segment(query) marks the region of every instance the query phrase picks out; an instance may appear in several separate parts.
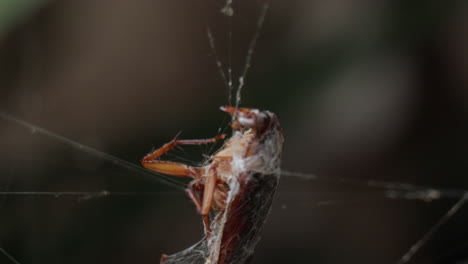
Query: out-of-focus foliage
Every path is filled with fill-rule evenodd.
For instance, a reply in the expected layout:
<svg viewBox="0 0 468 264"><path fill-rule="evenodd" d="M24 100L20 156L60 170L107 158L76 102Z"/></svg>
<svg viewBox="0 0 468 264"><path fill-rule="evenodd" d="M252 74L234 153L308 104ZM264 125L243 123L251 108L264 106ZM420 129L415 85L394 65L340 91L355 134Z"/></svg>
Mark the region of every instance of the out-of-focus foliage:
<svg viewBox="0 0 468 264"><path fill-rule="evenodd" d="M47 0L2 0L0 3L0 36L4 34L12 27L17 23L22 21L27 18L30 14L42 6L49 1Z"/></svg>

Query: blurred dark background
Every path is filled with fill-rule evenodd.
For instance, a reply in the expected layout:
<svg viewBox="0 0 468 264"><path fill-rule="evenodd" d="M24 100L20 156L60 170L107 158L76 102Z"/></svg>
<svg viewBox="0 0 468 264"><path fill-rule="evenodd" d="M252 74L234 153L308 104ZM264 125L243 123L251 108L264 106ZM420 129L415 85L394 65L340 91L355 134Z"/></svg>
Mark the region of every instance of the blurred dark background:
<svg viewBox="0 0 468 264"><path fill-rule="evenodd" d="M279 116L285 136L283 169L345 179L404 182L449 189L468 189L467 165L468 59L468 3L464 1L388 1L378 0L286 1L272 0L243 91L241 105L271 110ZM219 74L206 34L206 25L211 27L221 61L227 66L229 45L232 45L232 65L236 81L242 69L261 9L261 1L234 0L232 23L219 11L226 3L214 0L172 1L144 0L91 0L73 1L1 0L0 8L0 108L14 116L136 164L146 153L168 141L181 131L180 138L208 138L227 127L229 118L217 109L228 102L228 93ZM22 263L158 263L161 253L175 253L197 242L202 236L201 219L183 191L117 166L48 137L41 136L5 120L0 120L0 188L4 191L86 191L135 192L135 195L112 196L83 200L75 196L5 195L0 198L0 246ZM252 263L395 263L458 200L446 199L424 202L419 200L387 199L380 189L283 177L270 215ZM468 259L468 208L462 208L414 257L410 263L466 263ZM168 158L201 161L210 147L176 149ZM1 254L0 263L13 263Z"/></svg>

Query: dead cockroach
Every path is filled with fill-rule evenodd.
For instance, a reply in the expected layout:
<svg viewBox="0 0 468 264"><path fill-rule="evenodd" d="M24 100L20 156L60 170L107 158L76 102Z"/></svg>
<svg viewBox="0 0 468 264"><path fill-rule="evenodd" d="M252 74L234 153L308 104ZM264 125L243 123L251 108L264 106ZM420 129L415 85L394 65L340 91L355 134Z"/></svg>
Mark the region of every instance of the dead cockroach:
<svg viewBox="0 0 468 264"><path fill-rule="evenodd" d="M219 140L225 139L226 135L219 135L210 139L188 140L173 140L143 158L142 165L148 169L166 175L195 178L190 183L186 191L202 216L205 228L205 236L200 242L181 252L169 256L163 255L160 263L169 264L240 264L247 263L253 255L255 247L260 237L260 231L269 212L274 194L279 180L281 155L283 140L282 131L277 118L272 112L249 108L237 108L230 106L225 106L220 109L232 115L231 126L234 134L225 143L221 149L211 156L204 166L196 167L174 162L157 160L166 152L179 145L196 145L213 143Z"/></svg>

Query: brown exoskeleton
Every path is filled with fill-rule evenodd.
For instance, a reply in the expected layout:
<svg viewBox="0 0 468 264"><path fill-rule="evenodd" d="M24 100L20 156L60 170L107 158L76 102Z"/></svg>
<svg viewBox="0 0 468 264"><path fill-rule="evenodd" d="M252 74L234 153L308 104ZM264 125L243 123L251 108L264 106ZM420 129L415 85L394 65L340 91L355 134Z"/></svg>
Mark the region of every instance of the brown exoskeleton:
<svg viewBox="0 0 468 264"><path fill-rule="evenodd" d="M179 145L196 145L213 143L218 140L225 139L226 135L220 135L209 139L191 140L179 140L175 139L144 157L142 164L147 169L167 175L194 178L187 188L186 192L197 208L203 219L205 227L205 237L201 242L186 250L170 256L163 255L160 263L223 264L237 264L246 263L251 257L259 238L259 232L268 214L280 174L280 161L283 142L282 132L277 117L271 112L248 108L237 108L225 105L221 110L231 114L233 118L231 123L234 133L225 143L222 148L211 157L206 165L199 167L190 166L180 163L157 160L166 152ZM214 216L209 218L211 210Z"/></svg>

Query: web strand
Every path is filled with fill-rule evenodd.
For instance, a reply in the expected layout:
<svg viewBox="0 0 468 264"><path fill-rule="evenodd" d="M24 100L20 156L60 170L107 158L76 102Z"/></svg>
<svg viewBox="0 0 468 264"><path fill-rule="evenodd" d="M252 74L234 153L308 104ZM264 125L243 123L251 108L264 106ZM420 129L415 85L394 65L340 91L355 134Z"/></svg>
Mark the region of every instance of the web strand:
<svg viewBox="0 0 468 264"><path fill-rule="evenodd" d="M149 176L151 180L156 180L162 183L172 187L180 190L184 190L184 184L166 176L154 173L134 164L119 158L98 150L89 146L84 145L65 137L52 132L27 122L16 118L4 112L0 112L0 118L9 121L26 128L31 130L32 134L41 134L46 136L57 140L78 150L92 155L97 157L111 162L116 165L129 170L137 173L143 176Z"/></svg>
<svg viewBox="0 0 468 264"><path fill-rule="evenodd" d="M366 187L376 189L384 189L386 197L390 199L401 199L414 200L431 201L444 198L449 199L459 199L464 197L468 194L468 190L460 189L444 189L427 186L421 186L408 183L379 181L356 179L343 178L323 177L314 174L286 171L288 170L281 170L281 176L291 177L295 177L307 180L321 181L321 182L344 185L349 185Z"/></svg>
<svg viewBox="0 0 468 264"><path fill-rule="evenodd" d="M143 196L180 195L182 192L113 192L105 190L99 191L4 191L0 192L0 195L30 196L44 196L56 198L71 197L78 197L79 202L92 200L94 199L112 196Z"/></svg>
<svg viewBox="0 0 468 264"><path fill-rule="evenodd" d="M283 170L281 173L282 176L291 177L296 177L308 180L320 181L337 184L343 184L368 187L372 188L385 189L385 198L394 199L421 200L426 202L446 198L451 199L455 198L459 199L436 224L431 227L429 231L425 234L413 245L409 249L395 264L407 264L412 258L434 235L441 227L451 219L468 200L468 190L450 189L443 189L425 186L420 186L407 183L393 182L382 182L363 180L339 178L320 177L314 174L287 171Z"/></svg>
<svg viewBox="0 0 468 264"><path fill-rule="evenodd" d="M440 218L438 222L432 226L428 232L422 236L420 240L419 240L413 245L410 248L401 258L396 264L403 264L408 263L417 252L428 242L441 227L451 219L468 200L468 194L465 194L459 201L452 206L442 218Z"/></svg>
<svg viewBox="0 0 468 264"><path fill-rule="evenodd" d="M21 263L18 261L12 256L2 248L0 246L0 250L1 254L2 254L10 261L12 262L10 263L19 264Z"/></svg>

